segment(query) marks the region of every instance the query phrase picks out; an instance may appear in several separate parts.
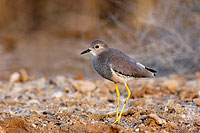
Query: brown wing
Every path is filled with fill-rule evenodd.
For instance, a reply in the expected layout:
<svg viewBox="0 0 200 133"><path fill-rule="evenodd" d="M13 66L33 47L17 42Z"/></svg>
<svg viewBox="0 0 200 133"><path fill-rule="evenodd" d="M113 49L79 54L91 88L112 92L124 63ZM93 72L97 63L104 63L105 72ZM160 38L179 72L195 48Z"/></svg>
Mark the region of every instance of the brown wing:
<svg viewBox="0 0 200 133"><path fill-rule="evenodd" d="M119 73L123 75L134 77L152 77L153 75L154 74L146 69L144 68L146 67L139 63L138 63L125 54L120 51L119 51L115 49L113 49L112 53L113 53L110 57L108 63L110 66L114 71Z"/></svg>

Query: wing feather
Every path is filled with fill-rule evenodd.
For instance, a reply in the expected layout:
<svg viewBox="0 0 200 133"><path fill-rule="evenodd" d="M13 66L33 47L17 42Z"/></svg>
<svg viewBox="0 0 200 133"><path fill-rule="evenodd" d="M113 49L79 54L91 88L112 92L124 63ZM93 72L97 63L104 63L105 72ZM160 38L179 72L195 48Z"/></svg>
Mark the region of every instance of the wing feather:
<svg viewBox="0 0 200 133"><path fill-rule="evenodd" d="M126 76L137 77L151 77L153 76L152 72L148 71L143 65L135 61L125 54L120 51L116 51L114 48L114 51L111 53L114 53L114 54L110 56L108 63L109 65L114 71ZM114 52L115 50L115 53Z"/></svg>

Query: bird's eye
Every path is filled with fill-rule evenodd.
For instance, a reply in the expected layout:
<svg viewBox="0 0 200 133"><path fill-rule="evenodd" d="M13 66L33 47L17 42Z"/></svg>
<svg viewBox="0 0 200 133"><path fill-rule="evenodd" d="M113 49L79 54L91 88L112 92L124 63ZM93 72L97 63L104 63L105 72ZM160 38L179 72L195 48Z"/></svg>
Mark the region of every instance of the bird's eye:
<svg viewBox="0 0 200 133"><path fill-rule="evenodd" d="M94 47L97 49L100 47L97 45Z"/></svg>

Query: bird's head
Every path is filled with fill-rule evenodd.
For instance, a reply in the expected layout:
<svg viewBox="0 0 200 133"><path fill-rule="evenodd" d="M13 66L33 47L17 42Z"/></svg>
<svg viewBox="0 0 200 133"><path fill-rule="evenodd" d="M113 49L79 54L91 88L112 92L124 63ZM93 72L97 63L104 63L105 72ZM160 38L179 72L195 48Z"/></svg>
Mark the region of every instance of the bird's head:
<svg viewBox="0 0 200 133"><path fill-rule="evenodd" d="M97 56L98 55L104 51L108 49L108 47L106 43L100 40L96 40L92 41L88 49L82 52L81 55L89 52L94 56Z"/></svg>

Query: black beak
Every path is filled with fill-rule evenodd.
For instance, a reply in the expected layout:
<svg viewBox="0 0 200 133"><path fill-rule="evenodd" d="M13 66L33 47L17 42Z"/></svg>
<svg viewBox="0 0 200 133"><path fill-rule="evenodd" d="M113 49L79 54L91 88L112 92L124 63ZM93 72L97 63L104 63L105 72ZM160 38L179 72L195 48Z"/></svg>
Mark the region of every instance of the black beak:
<svg viewBox="0 0 200 133"><path fill-rule="evenodd" d="M92 50L88 49L82 52L81 51L81 55L87 53L91 51Z"/></svg>

